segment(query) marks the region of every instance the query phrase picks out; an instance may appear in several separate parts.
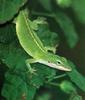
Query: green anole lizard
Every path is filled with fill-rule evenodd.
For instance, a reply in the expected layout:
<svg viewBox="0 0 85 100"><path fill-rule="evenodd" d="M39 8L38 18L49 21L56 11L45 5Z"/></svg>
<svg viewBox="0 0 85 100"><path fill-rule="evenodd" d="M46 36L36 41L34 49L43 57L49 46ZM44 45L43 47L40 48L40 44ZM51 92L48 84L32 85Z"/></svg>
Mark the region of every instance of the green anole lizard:
<svg viewBox="0 0 85 100"><path fill-rule="evenodd" d="M16 20L16 33L18 37L20 43L23 48L32 58L33 59L30 59L26 60L27 65L28 64L37 62L40 63L41 63L53 68L65 71L70 71L72 70L68 63L67 59L65 59L65 58L54 54L47 51L43 44L39 38L36 34L35 32L30 25L30 21L26 15L24 11L20 11L20 12ZM30 72L33 72L33 70L30 65Z"/></svg>

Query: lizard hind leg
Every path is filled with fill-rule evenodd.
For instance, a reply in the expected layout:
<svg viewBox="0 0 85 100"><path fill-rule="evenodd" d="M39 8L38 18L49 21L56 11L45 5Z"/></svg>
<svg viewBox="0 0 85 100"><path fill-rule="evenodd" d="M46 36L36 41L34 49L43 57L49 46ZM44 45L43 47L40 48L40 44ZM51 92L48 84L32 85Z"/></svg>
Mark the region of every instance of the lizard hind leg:
<svg viewBox="0 0 85 100"><path fill-rule="evenodd" d="M54 45L56 46L45 46L46 51L49 51L55 54L56 54L57 49L59 44Z"/></svg>

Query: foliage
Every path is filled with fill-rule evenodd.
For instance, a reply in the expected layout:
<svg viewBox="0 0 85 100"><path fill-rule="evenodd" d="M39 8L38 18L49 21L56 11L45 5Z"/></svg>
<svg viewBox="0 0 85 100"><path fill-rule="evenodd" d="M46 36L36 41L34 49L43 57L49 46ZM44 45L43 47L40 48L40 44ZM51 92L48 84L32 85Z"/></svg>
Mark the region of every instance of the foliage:
<svg viewBox="0 0 85 100"><path fill-rule="evenodd" d="M84 14L85 9L84 4L85 6L85 0L80 0L82 1L78 0L75 0L72 2L72 6L71 6L75 14L76 15L77 15L77 18L78 18L80 22L84 24L85 23L85 19ZM75 17L76 17L76 16L75 16Z"/></svg>
<svg viewBox="0 0 85 100"><path fill-rule="evenodd" d="M79 0L51 0L37 0L35 3L35 0L24 0L16 0L10 1L12 0L5 1L7 0L1 0L0 3L0 10L1 8L0 15L0 60L3 64L0 66L0 70L2 71L2 67L5 67L4 64L8 67L7 71L5 73L5 78L1 94L3 94L1 95L7 99L5 100L48 100L52 99L52 93L48 92L43 93L43 95L39 96L41 95L37 92L43 89L40 88L46 88L50 89L59 90L59 93L62 93L66 95L69 95L67 99L72 100L82 100L82 97L78 92L79 89L84 92L85 92L85 77L79 73L76 66L72 61L68 60L69 64L72 68L72 72L62 72L58 70L56 70L42 64L36 63L30 65L36 70L35 74L33 74L29 73L28 68L25 62L30 57L24 50L21 46L16 35L16 30L15 26L14 21L21 9L27 8L29 13L29 17L31 22L30 25L36 32L36 33L39 37L43 43L45 47L53 48L54 52L58 50L58 46L62 44L59 44L63 41L62 36L65 36L64 41L66 41L68 45L71 50L77 45L79 38L76 27L73 20L68 13L71 9L73 13L74 11L74 16L78 22L84 23L85 21L84 15L83 15L85 11L84 3L85 1L83 0L79 1ZM58 100L63 99L59 97L58 97L57 96ZM38 7L39 5L40 9Z"/></svg>
<svg viewBox="0 0 85 100"><path fill-rule="evenodd" d="M1 0L0 1L0 23L4 23L9 20L11 20L18 11L19 11L20 7L24 5L26 1L27 0L16 0L18 1L14 0L13 1L9 0L10 1L4 0L5 1Z"/></svg>

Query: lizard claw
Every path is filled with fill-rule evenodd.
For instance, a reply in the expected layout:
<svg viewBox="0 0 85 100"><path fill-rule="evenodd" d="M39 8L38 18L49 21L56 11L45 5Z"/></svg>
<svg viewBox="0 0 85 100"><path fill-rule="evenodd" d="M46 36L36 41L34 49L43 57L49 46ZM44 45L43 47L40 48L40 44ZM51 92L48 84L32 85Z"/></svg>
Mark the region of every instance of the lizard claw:
<svg viewBox="0 0 85 100"><path fill-rule="evenodd" d="M30 74L35 74L36 76L36 70L33 68L32 67L30 71L29 69Z"/></svg>

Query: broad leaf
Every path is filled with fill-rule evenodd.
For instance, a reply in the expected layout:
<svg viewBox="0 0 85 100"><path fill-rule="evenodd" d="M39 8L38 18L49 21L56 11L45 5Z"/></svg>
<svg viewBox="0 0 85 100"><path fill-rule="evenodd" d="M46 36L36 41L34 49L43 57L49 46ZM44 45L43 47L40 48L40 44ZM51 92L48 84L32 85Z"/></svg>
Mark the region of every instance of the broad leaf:
<svg viewBox="0 0 85 100"><path fill-rule="evenodd" d="M84 100L81 98L83 97L77 94L73 93L72 93L69 99L70 100Z"/></svg>
<svg viewBox="0 0 85 100"><path fill-rule="evenodd" d="M63 13L62 12L58 12L58 10L55 14L55 19L57 23L58 21L58 23L63 31L64 31L64 34L66 38L68 45L72 48L77 44L78 40L78 35L75 29L75 27L71 19Z"/></svg>
<svg viewBox="0 0 85 100"><path fill-rule="evenodd" d="M61 7L66 8L66 7L70 7L70 6L72 2L72 0L56 0L57 4Z"/></svg>
<svg viewBox="0 0 85 100"><path fill-rule="evenodd" d="M7 24L1 27L0 28L0 43L4 44L8 44L14 41L16 41L16 33L15 35L16 31L15 33L15 28L13 24Z"/></svg>
<svg viewBox="0 0 85 100"><path fill-rule="evenodd" d="M36 71L35 74L32 75L30 74L28 69L25 63L25 60L30 57L24 52L24 50L18 47L16 47L16 45L12 43L13 44L7 45L9 46L4 45L0 46L0 51L3 46L4 51L2 50L1 52L2 54L2 58L1 56L3 63L5 63L9 68L9 69L5 76L5 82L3 86L2 93L3 96L6 97L7 100L21 100L21 98L26 98L26 100L28 100L29 97L29 100L32 100L33 99L36 92L37 87L38 88L40 88L40 86L42 86L45 81L45 79L48 79L54 77L56 75L56 71L55 70L43 65L39 64L33 64L32 67L35 68Z"/></svg>
<svg viewBox="0 0 85 100"><path fill-rule="evenodd" d="M25 100L23 99L28 100L28 99L31 100L35 97L34 96L36 91L36 87L33 86L29 84L28 85L26 81L27 81L29 80L25 79L26 75L25 76L26 73L25 72L23 73L24 77L24 80L22 76L21 78L21 74L17 73L20 75L16 75L18 74L15 72L16 73L12 72L12 69L11 72L7 72L6 74L6 78L2 92L2 95L8 100Z"/></svg>
<svg viewBox="0 0 85 100"><path fill-rule="evenodd" d="M48 11L52 11L52 9L51 0L39 0L39 1L43 7L44 8Z"/></svg>
<svg viewBox="0 0 85 100"><path fill-rule="evenodd" d="M73 0L72 2L72 6L71 6L75 14L75 17L79 19L81 21L79 22L85 23L85 0Z"/></svg>
<svg viewBox="0 0 85 100"><path fill-rule="evenodd" d="M71 72L67 72L68 76L70 77L71 81L75 83L78 87L84 91L85 91L85 77L80 74L76 69L74 64L71 62L69 62L71 67L72 67L72 71Z"/></svg>
<svg viewBox="0 0 85 100"><path fill-rule="evenodd" d="M62 81L61 85L60 83L60 88L61 88L63 92L64 90L64 92L69 94L77 92L76 91L76 89L73 84L69 81L64 80L65 81Z"/></svg>
<svg viewBox="0 0 85 100"><path fill-rule="evenodd" d="M11 20L18 11L19 11L20 7L24 5L24 3L28 0L0 0L0 24L5 23L7 21Z"/></svg>

